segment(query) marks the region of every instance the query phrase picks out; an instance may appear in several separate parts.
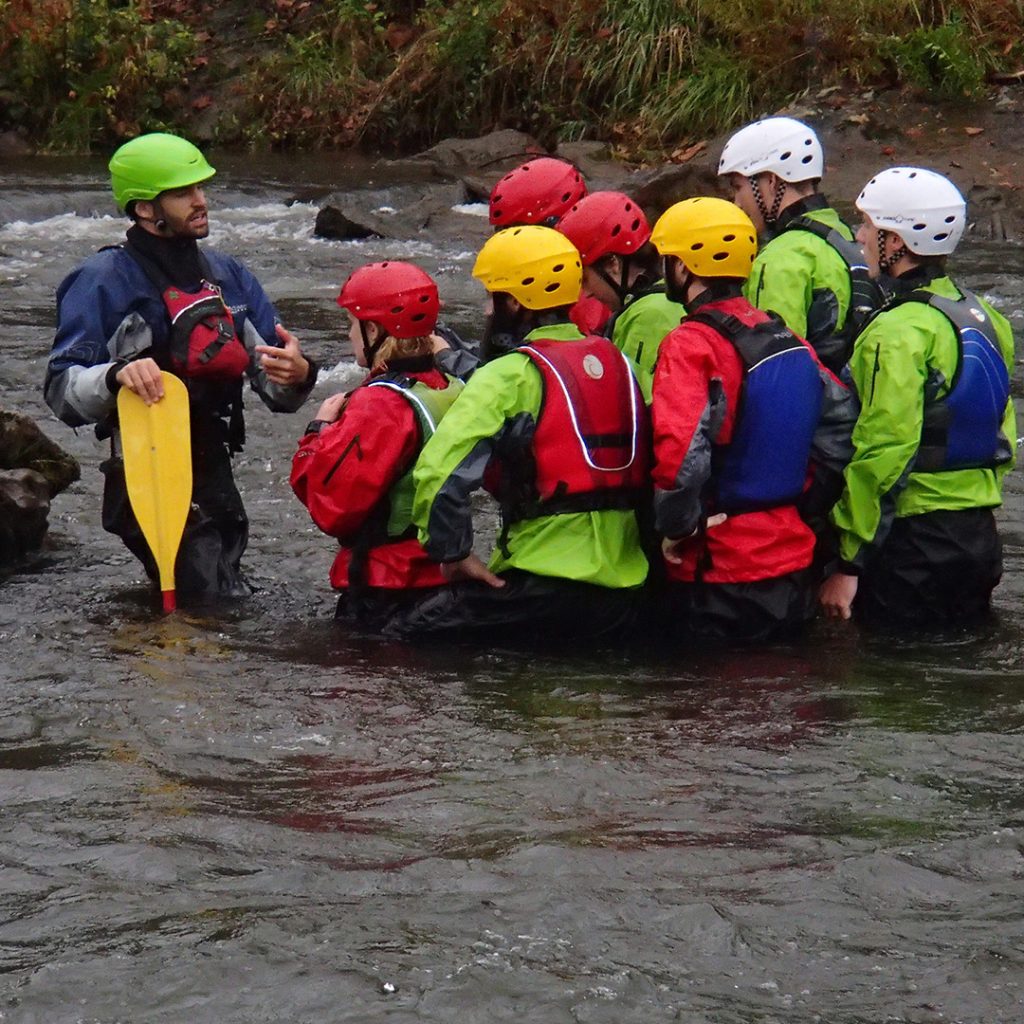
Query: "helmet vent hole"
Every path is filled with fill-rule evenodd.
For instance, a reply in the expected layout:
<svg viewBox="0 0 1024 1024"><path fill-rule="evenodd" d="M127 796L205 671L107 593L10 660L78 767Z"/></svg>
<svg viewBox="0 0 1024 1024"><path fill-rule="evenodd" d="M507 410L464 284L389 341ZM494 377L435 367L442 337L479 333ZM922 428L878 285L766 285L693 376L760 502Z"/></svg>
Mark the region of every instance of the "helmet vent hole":
<svg viewBox="0 0 1024 1024"><path fill-rule="evenodd" d="M552 266L552 273L561 273L565 269L565 265L562 263Z"/></svg>
<svg viewBox="0 0 1024 1024"><path fill-rule="evenodd" d="M397 315L403 312L404 307L402 305L398 305L391 308L390 312Z"/></svg>
<svg viewBox="0 0 1024 1024"><path fill-rule="evenodd" d="M411 315L410 319L414 322L418 322L423 320L425 318L425 314L421 313L416 313Z"/></svg>
<svg viewBox="0 0 1024 1024"><path fill-rule="evenodd" d="M700 251L703 247L704 243L700 242L694 242L690 247L691 251Z"/></svg>
<svg viewBox="0 0 1024 1024"><path fill-rule="evenodd" d="M945 218L945 223L950 224L954 223L956 219L955 215L950 215Z"/></svg>
<svg viewBox="0 0 1024 1024"><path fill-rule="evenodd" d="M535 282L535 278L531 276L523 279L521 283L524 287L531 285Z"/></svg>
<svg viewBox="0 0 1024 1024"><path fill-rule="evenodd" d="M933 240L937 242L945 240L948 236L948 232L942 232L933 236Z"/></svg>
<svg viewBox="0 0 1024 1024"><path fill-rule="evenodd" d="M780 155L780 160L784 161L790 159L792 155L791 151L787 151Z"/></svg>
<svg viewBox="0 0 1024 1024"><path fill-rule="evenodd" d="M721 241L728 242L733 242L736 238L735 234L730 233L723 236Z"/></svg>
<svg viewBox="0 0 1024 1024"><path fill-rule="evenodd" d="M560 289L561 287L560 283L554 282L547 285L544 289L546 293L552 293Z"/></svg>
<svg viewBox="0 0 1024 1024"><path fill-rule="evenodd" d="M918 231L925 229L928 226L924 223L918 223L913 225L913 230Z"/></svg>
<svg viewBox="0 0 1024 1024"><path fill-rule="evenodd" d="M917 173L916 171L911 173L907 176L911 179L915 178Z"/></svg>
<svg viewBox="0 0 1024 1024"><path fill-rule="evenodd" d="M712 259L717 262L720 262L728 259L729 255L727 252L718 252L713 255Z"/></svg>
<svg viewBox="0 0 1024 1024"><path fill-rule="evenodd" d="M803 157L801 162L804 164L810 163L813 159L813 154L808 154Z"/></svg>
<svg viewBox="0 0 1024 1024"><path fill-rule="evenodd" d="M420 296L419 300L422 304L423 303L430 301L430 296L425 294Z"/></svg>
<svg viewBox="0 0 1024 1024"><path fill-rule="evenodd" d="M806 146L810 146L814 143L812 138L806 138L804 142L805 147Z"/></svg>
<svg viewBox="0 0 1024 1024"><path fill-rule="evenodd" d="M567 191L562 194L562 202L568 202L571 197L571 192Z"/></svg>
<svg viewBox="0 0 1024 1024"><path fill-rule="evenodd" d="M621 231L621 225L617 224L611 229L611 236L616 237Z"/></svg>
<svg viewBox="0 0 1024 1024"><path fill-rule="evenodd" d="M624 210L627 212L631 211L633 207L631 203L627 202L624 207Z"/></svg>

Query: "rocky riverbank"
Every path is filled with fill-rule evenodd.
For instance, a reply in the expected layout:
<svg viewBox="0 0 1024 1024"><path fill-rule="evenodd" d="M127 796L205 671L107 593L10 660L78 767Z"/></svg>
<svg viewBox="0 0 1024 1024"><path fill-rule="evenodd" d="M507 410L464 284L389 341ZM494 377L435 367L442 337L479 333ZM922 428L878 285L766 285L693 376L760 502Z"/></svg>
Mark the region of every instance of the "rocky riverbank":
<svg viewBox="0 0 1024 1024"><path fill-rule="evenodd" d="M952 178L969 199L972 234L990 240L1024 241L1024 121L1024 84L1005 84L987 102L931 104L896 91L847 93L830 88L778 112L805 119L816 127L825 146L827 170L822 189L847 212L861 187L878 169L905 164L928 166ZM484 238L490 229L483 218L474 223L451 212L455 204L484 201L500 175L528 158L548 152L533 136L507 129L474 139L448 139L413 157L390 163L391 168L423 182L422 198L405 209L382 212L361 206L358 193L303 195L302 199L320 204L315 233L330 238L384 237L405 240L433 233ZM727 132L665 154L664 159L641 164L615 159L608 143L586 142L562 143L552 153L577 164L592 188L620 189L634 196L652 217L682 198L718 191L717 162Z"/></svg>

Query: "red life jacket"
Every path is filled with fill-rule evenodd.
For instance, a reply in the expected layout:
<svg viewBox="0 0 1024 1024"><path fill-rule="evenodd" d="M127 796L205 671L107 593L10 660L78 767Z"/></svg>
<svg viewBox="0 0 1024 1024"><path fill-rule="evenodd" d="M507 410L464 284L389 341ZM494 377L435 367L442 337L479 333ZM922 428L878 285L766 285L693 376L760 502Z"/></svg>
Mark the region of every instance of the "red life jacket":
<svg viewBox="0 0 1024 1024"><path fill-rule="evenodd" d="M554 514L612 509L636 509L648 482L650 439L650 425L644 400L629 364L620 351L606 338L592 336L576 341L537 340L516 350L528 356L543 377L543 398L528 457L505 465L514 478L501 487L504 523Z"/></svg>
<svg viewBox="0 0 1024 1024"><path fill-rule="evenodd" d="M200 264L205 276L196 292L190 292L172 284L156 263L129 243L126 247L160 293L170 320L167 355L165 368L185 378L215 381L239 381L249 365L249 355L243 342L238 338L231 313L224 301L220 288L209 280L212 276L207 262L200 252Z"/></svg>

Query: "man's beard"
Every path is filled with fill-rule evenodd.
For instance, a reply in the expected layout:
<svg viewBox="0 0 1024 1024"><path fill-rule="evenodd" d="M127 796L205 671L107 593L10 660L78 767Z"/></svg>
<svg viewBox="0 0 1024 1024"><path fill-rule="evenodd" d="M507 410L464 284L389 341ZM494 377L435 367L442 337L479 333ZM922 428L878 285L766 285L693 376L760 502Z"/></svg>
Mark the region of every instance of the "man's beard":
<svg viewBox="0 0 1024 1024"><path fill-rule="evenodd" d="M503 307L496 303L493 313L487 317L481 347L481 356L485 363L519 347L528 331L524 329L524 317L522 308L515 314L511 314Z"/></svg>

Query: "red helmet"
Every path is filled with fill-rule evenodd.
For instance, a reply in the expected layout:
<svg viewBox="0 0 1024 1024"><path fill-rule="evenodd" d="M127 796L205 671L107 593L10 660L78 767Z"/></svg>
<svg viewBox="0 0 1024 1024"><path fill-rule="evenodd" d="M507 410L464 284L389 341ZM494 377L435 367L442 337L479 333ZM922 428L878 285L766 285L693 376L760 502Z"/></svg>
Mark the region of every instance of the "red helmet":
<svg viewBox="0 0 1024 1024"><path fill-rule="evenodd" d="M541 157L529 161L511 171L499 180L492 191L489 203L489 222L497 227L520 226L534 224L548 226L559 218L576 202L587 194L586 186L581 174L573 165L565 161L548 157Z"/></svg>
<svg viewBox="0 0 1024 1024"><path fill-rule="evenodd" d="M437 285L427 273L409 262L385 261L366 265L356 269L345 282L337 299L338 305L347 310L358 320L378 322L390 336L397 338L413 338L431 334L435 327L440 307Z"/></svg>
<svg viewBox="0 0 1024 1024"><path fill-rule="evenodd" d="M607 254L631 255L640 249L650 238L651 230L643 211L635 201L621 192L603 191L586 195L561 217L556 228L565 235L579 251L584 266L588 266Z"/></svg>

